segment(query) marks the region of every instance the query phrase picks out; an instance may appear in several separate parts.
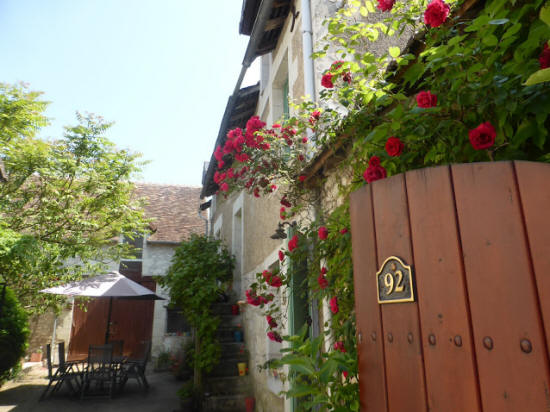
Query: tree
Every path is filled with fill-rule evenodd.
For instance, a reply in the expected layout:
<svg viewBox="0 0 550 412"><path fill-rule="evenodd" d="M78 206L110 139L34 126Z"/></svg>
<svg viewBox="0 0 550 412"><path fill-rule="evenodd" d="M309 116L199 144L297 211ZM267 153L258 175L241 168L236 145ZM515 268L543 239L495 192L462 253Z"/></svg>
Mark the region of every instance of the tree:
<svg viewBox="0 0 550 412"><path fill-rule="evenodd" d="M107 261L116 261L130 252L127 245L116 242L117 236L123 235L131 238L133 234L145 231L147 224L140 200L132 197L133 185L130 180L140 169L139 155L118 149L104 136L111 124L105 123L101 117L77 114L78 126L66 127L64 136L57 140L47 141L37 137L37 132L48 123L43 113L48 103L39 99L40 93L28 91L25 87L0 84L0 159L4 164L7 180L0 184L0 244L4 247L0 252L0 270L22 304L31 312L40 312L60 299L37 293L42 288L78 279L85 273L93 274L105 270Z"/></svg>
<svg viewBox="0 0 550 412"><path fill-rule="evenodd" d="M29 332L27 325L27 316L25 312L21 307L14 294L9 288L0 288L0 387L5 380L12 378L19 364L19 359L23 356L27 346L27 340Z"/></svg>
<svg viewBox="0 0 550 412"><path fill-rule="evenodd" d="M234 261L226 247L222 245L221 241L194 234L177 248L170 267L166 276L157 278L157 282L161 285L169 288L171 302L181 308L184 316L195 331L195 348L192 354L195 377L194 387L195 394L200 396L201 386L201 375L203 371L209 371L218 363L220 355L220 347L215 337L216 332L220 319L212 314L211 308L223 291L227 281L231 279Z"/></svg>

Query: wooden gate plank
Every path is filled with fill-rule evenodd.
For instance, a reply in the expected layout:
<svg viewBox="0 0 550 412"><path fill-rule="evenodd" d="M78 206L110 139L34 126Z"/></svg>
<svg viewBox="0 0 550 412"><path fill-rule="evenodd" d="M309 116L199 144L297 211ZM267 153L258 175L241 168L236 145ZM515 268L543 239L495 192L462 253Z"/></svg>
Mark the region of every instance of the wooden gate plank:
<svg viewBox="0 0 550 412"><path fill-rule="evenodd" d="M382 318L382 324L385 341L385 354L388 400L388 410L397 412L407 411L409 412L426 411L426 396L417 302L381 304ZM414 265L411 248L407 202L404 176L403 174L375 182L372 186L375 227L378 261L383 262L388 256L398 256L408 265ZM411 333L412 339L408 338Z"/></svg>
<svg viewBox="0 0 550 412"><path fill-rule="evenodd" d="M483 408L485 412L524 411L544 411L550 408L550 393L548 383L548 366L533 281L515 179L511 162L489 164L480 163L451 166L452 172L471 312ZM523 352L520 342L527 339L533 349L528 353Z"/></svg>
<svg viewBox="0 0 550 412"><path fill-rule="evenodd" d="M515 166L526 226L534 269L546 338L547 353L550 353L550 250L550 164L529 162L514 162Z"/></svg>
<svg viewBox="0 0 550 412"><path fill-rule="evenodd" d="M429 410L435 412L474 412L480 410L480 403L477 376L462 263L461 249L457 231L454 199L450 179L450 172L447 166L407 172L406 178L416 278L418 289L418 294L422 297L418 301L422 326L424 357Z"/></svg>
<svg viewBox="0 0 550 412"><path fill-rule="evenodd" d="M351 195L350 206L354 277L354 286L357 330L358 336L358 359L360 402L361 411L385 412L387 409L385 375L384 370L384 343L380 315L380 309L377 301L376 284L377 260L372 205L371 186L365 186Z"/></svg>

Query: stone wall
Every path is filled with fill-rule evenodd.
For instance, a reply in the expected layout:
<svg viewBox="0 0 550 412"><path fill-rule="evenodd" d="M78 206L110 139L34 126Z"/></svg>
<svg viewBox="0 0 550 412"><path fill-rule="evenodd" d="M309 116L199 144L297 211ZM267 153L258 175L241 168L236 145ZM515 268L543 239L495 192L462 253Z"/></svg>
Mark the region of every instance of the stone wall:
<svg viewBox="0 0 550 412"><path fill-rule="evenodd" d="M72 321L72 304L68 304L64 310L57 316L53 311L49 311L41 315L32 317L29 321L30 334L29 341L29 346L27 351L26 358L30 358L31 353L43 352L44 360L46 355L46 345L52 343L52 337L55 324L55 344L61 341L65 342L65 350L67 351L70 337ZM54 362L58 362L57 349L55 346L52 350L52 357Z"/></svg>

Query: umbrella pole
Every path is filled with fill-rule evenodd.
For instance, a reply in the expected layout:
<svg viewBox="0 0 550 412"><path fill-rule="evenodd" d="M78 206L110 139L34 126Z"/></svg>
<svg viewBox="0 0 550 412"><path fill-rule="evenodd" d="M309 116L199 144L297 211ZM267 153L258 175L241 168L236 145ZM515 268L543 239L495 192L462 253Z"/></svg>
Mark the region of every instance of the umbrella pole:
<svg viewBox="0 0 550 412"><path fill-rule="evenodd" d="M110 297L109 302L108 316L107 323L105 338L105 343L106 345L109 341L110 328L112 309L112 305L113 299L114 298Z"/></svg>

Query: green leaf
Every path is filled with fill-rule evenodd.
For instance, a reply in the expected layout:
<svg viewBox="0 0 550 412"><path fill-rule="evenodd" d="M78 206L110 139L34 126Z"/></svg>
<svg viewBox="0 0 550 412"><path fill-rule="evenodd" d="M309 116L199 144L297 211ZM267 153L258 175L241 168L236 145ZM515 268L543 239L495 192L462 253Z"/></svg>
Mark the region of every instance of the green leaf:
<svg viewBox="0 0 550 412"><path fill-rule="evenodd" d="M505 24L509 22L509 19L508 19L502 18L504 19L497 19L489 21L489 24L494 25L500 25Z"/></svg>
<svg viewBox="0 0 550 412"><path fill-rule="evenodd" d="M482 40L482 41L485 45L490 47L494 46L498 44L498 40L496 36L491 34L492 35L484 36Z"/></svg>
<svg viewBox="0 0 550 412"><path fill-rule="evenodd" d="M417 62L407 69L407 70L403 77L409 84L414 84L420 77L424 72L425 68L424 64L420 62Z"/></svg>
<svg viewBox="0 0 550 412"><path fill-rule="evenodd" d="M313 394L316 392L316 389L310 386L303 385L299 384L294 384L292 388L285 393L289 397L301 397Z"/></svg>
<svg viewBox="0 0 550 412"><path fill-rule="evenodd" d="M548 2L541 8L540 13L540 19L549 26L550 26L550 2Z"/></svg>
<svg viewBox="0 0 550 412"><path fill-rule="evenodd" d="M546 69L539 70L533 73L527 80L524 84L525 86L529 86L541 83L550 81L550 68L546 68Z"/></svg>
<svg viewBox="0 0 550 412"><path fill-rule="evenodd" d="M328 383L338 367L338 365L336 361L332 359L329 359L328 361L324 363L320 370L319 378L321 383L326 384Z"/></svg>
<svg viewBox="0 0 550 412"><path fill-rule="evenodd" d="M394 58L398 57L400 53L400 51L399 47L394 47L396 46L389 48L389 54Z"/></svg>

